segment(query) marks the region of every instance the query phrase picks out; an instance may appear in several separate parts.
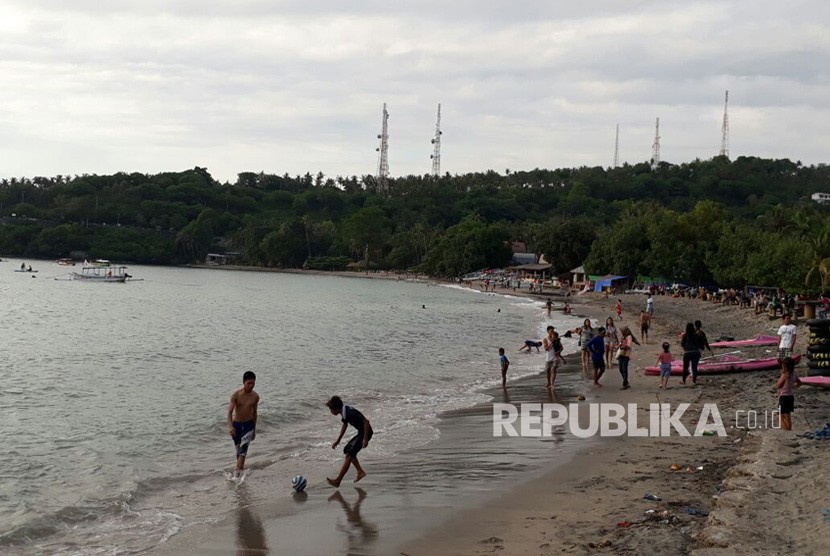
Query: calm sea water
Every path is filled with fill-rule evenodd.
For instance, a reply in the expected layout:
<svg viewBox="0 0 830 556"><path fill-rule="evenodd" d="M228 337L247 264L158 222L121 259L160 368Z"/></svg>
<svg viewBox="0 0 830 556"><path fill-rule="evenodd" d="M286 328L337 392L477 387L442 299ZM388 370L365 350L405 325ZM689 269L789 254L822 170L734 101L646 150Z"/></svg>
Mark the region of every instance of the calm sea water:
<svg viewBox="0 0 830 556"><path fill-rule="evenodd" d="M0 552L112 554L139 552L159 545L186 527L218 521L226 509L227 489L217 488L233 465L234 451L225 426L228 399L246 370L255 371L261 399L257 440L251 446L248 464L254 475L276 465L287 478L296 471L318 478L338 468L342 455L329 447L340 427L323 405L335 393L366 413L378 433L372 445L373 458L391 457L424 445L437 437L437 414L488 400L482 390L499 382L497 347L504 346L510 355L526 337L540 337L548 321L538 301L490 295L459 288L414 282L284 274L133 266L128 272L144 281L121 284L92 284L55 280L67 271L54 263L29 261L41 271L35 276L13 272L21 261L0 262L0 290L6 311L1 321L0 424ZM512 356L511 377L538 373L540 358ZM264 501L275 492L269 482L258 483L255 496Z"/></svg>

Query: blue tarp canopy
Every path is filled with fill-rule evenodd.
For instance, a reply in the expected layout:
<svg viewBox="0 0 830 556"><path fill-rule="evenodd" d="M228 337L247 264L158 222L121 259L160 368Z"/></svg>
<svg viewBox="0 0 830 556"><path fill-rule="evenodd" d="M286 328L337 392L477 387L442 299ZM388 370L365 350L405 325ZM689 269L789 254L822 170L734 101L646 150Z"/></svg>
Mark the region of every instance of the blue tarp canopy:
<svg viewBox="0 0 830 556"><path fill-rule="evenodd" d="M616 281L628 278L625 276L607 275L608 276L596 277L595 282L594 292L602 292L604 288L611 287L615 281Z"/></svg>

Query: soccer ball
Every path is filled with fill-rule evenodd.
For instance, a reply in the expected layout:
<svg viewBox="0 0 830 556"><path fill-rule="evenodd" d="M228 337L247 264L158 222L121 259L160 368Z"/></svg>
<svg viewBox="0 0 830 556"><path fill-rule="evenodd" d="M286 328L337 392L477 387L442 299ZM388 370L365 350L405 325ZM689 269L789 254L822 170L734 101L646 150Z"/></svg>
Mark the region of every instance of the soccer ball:
<svg viewBox="0 0 830 556"><path fill-rule="evenodd" d="M307 485L307 479L301 475L296 475L292 480L292 487L295 491L300 492L304 491Z"/></svg>

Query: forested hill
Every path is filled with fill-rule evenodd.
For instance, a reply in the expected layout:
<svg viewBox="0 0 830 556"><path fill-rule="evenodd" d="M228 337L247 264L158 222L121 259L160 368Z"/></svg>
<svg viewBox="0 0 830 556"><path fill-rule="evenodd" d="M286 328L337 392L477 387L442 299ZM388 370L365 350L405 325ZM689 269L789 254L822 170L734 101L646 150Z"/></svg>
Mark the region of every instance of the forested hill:
<svg viewBox="0 0 830 556"><path fill-rule="evenodd" d="M818 281L830 263L830 208L809 200L813 192L830 192L830 165L806 166L786 160L718 157L679 165L663 163L654 170L646 163L610 169L590 168L472 173L452 176L412 176L390 179L387 191L381 191L373 176L329 178L321 174L295 177L242 172L235 183L217 183L204 167L177 173L94 175L3 179L0 183L0 252L8 256L57 258L81 251L91 257L159 264L202 262L208 252L239 252L244 264L289 267L340 268L353 261L373 268L414 269L436 275L457 276L479 268L504 266L510 258L509 240L524 241L532 252L543 253L559 274L585 262L589 273L662 276L691 283L717 282L723 285L765 284L800 289L810 268Z"/></svg>

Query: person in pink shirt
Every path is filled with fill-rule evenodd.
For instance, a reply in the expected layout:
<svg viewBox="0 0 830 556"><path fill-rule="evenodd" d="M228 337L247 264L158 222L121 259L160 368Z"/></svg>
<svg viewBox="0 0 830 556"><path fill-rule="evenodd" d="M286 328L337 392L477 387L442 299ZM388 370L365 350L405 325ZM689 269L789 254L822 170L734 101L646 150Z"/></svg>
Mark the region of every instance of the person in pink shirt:
<svg viewBox="0 0 830 556"><path fill-rule="evenodd" d="M670 345L668 342L664 342L661 346L663 350L658 356L657 363L660 368L661 384L660 389L668 389L668 381L671 374L671 368L674 357L670 351Z"/></svg>

